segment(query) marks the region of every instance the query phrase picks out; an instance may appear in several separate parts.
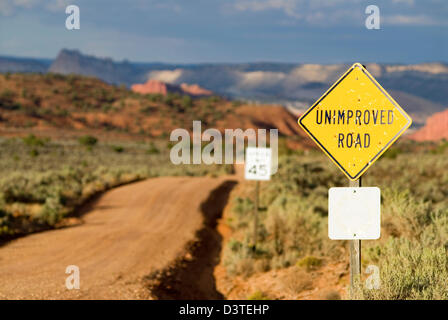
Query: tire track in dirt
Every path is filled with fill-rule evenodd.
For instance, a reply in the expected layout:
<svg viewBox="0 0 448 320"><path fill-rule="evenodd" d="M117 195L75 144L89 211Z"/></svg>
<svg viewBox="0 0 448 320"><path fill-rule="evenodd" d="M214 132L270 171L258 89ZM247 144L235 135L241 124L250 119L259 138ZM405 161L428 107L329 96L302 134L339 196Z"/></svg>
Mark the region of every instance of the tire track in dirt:
<svg viewBox="0 0 448 320"><path fill-rule="evenodd" d="M209 177L165 177L151 179L117 188L105 193L88 206L90 210L82 216L83 223L77 226L30 235L10 242L0 248L0 299L111 299L192 298L223 298L216 289L213 273L221 249L221 239L215 228L230 191L236 182L228 177L213 178ZM65 283L66 277L65 270L68 265L76 265L80 268L81 290L67 290Z"/></svg>

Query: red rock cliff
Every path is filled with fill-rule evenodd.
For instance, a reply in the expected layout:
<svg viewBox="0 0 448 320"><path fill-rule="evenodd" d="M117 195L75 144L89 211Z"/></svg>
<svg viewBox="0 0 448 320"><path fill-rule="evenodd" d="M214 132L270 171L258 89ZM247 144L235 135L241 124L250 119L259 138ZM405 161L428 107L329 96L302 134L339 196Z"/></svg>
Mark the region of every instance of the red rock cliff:
<svg viewBox="0 0 448 320"><path fill-rule="evenodd" d="M165 83L157 80L148 80L146 83L142 84L133 84L131 87L132 91L137 92L143 94L161 94L166 95L168 91L167 86Z"/></svg>
<svg viewBox="0 0 448 320"><path fill-rule="evenodd" d="M432 116L427 119L425 126L414 133L408 138L418 141L437 141L443 139L443 138L448 139L448 108L447 110L433 114Z"/></svg>

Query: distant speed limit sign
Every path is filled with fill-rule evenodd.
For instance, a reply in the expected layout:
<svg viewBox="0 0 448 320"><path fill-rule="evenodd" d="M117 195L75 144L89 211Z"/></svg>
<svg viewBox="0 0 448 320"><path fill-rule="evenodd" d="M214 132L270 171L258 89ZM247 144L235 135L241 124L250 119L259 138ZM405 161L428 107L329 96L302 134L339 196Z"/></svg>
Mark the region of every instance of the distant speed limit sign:
<svg viewBox="0 0 448 320"><path fill-rule="evenodd" d="M261 148L249 147L246 149L245 166L245 180L270 180L271 172L271 148Z"/></svg>

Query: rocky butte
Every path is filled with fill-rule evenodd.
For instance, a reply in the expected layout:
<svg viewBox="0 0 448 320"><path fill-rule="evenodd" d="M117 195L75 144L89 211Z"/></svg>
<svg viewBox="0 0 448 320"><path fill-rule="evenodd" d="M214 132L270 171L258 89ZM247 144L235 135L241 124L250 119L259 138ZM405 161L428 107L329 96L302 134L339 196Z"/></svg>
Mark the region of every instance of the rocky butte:
<svg viewBox="0 0 448 320"><path fill-rule="evenodd" d="M179 86L173 84L169 84L158 80L150 79L144 84L132 84L131 89L135 92L143 94L160 94L165 95L169 92L173 93L175 92L183 94L187 94L193 96L208 96L213 95L212 91L205 89L196 84L190 85L186 83L183 83Z"/></svg>
<svg viewBox="0 0 448 320"><path fill-rule="evenodd" d="M425 126L417 131L413 134L409 136L410 139L418 141L437 141L443 139L443 138L448 139L448 108L447 110L433 114L432 116L427 119Z"/></svg>

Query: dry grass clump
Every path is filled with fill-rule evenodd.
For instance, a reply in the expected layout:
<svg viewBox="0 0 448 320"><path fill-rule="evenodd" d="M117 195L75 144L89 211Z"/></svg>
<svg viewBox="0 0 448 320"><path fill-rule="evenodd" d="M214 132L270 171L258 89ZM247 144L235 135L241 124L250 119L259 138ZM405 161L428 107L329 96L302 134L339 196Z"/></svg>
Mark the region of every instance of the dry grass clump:
<svg viewBox="0 0 448 320"><path fill-rule="evenodd" d="M280 280L284 288L288 291L293 294L297 294L303 291L313 289L313 283L309 276L305 271L294 268L291 272L286 273Z"/></svg>
<svg viewBox="0 0 448 320"><path fill-rule="evenodd" d="M259 290L258 290L254 292L247 297L247 300L270 300L269 296L265 293Z"/></svg>

